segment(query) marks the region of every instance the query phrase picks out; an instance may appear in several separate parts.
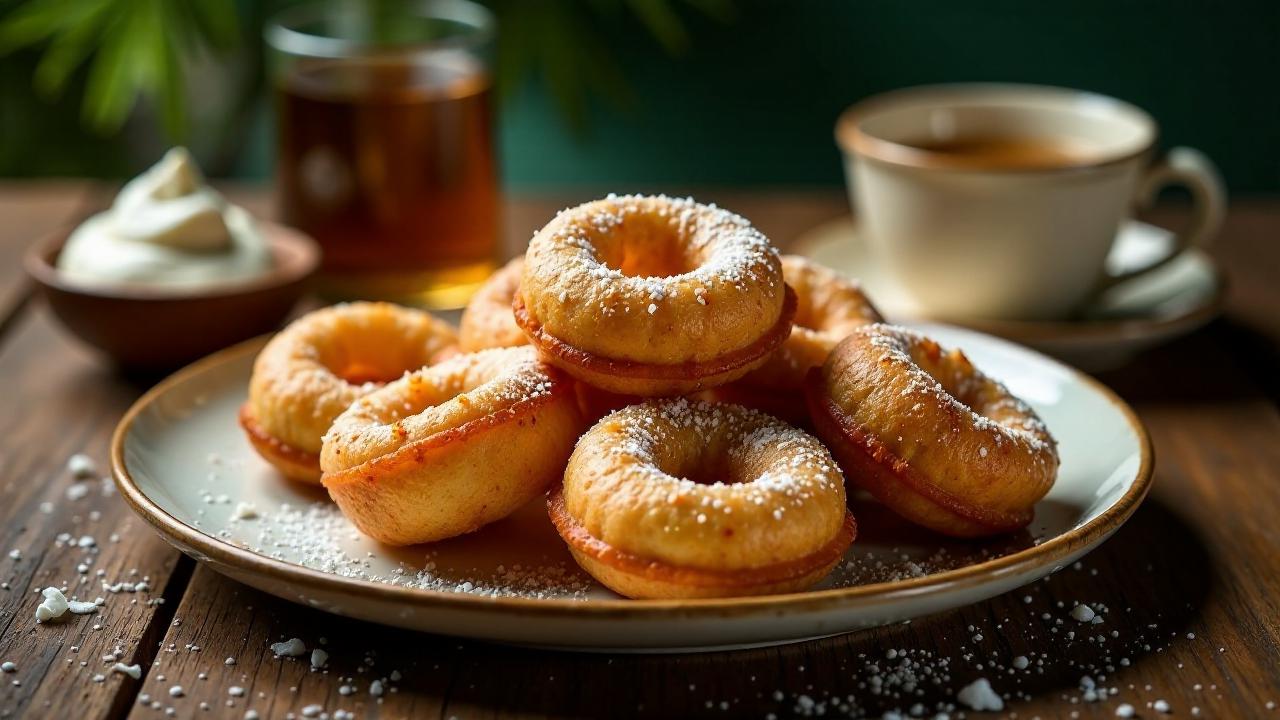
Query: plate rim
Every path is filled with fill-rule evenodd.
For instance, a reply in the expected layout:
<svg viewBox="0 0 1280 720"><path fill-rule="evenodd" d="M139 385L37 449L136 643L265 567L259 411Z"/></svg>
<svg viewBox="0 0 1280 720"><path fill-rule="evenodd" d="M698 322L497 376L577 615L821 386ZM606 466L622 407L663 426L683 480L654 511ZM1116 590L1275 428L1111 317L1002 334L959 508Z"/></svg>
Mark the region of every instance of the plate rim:
<svg viewBox="0 0 1280 720"><path fill-rule="evenodd" d="M1185 252L1200 255L1208 265L1214 278L1214 292L1207 302L1182 312L1166 316L1075 321L1067 320L999 320L930 318L925 316L895 319L901 322L921 322L950 325L1016 342L1093 341L1123 341L1138 338L1160 337L1186 328L1194 329L1207 323L1223 313L1230 288L1230 280L1222 266L1212 255L1200 248L1192 247ZM793 241L787 251L811 258L813 250L824 244L822 238L829 237L838 229L852 228L856 238L856 220L853 215L847 214L813 226ZM1129 217L1125 222L1165 229L1159 226ZM849 273L838 269L841 274Z"/></svg>
<svg viewBox="0 0 1280 720"><path fill-rule="evenodd" d="M838 588L739 598L656 600L612 599L586 600L554 598L493 597L401 586L336 575L263 555L240 547L178 520L144 493L131 476L125 462L125 443L138 416L174 389L218 367L233 363L260 349L271 336L260 336L215 352L171 374L139 397L121 418L113 432L109 449L113 482L132 510L178 549L193 548L208 560L251 574L262 575L311 590L339 594L355 593L372 599L467 612L520 613L540 619L581 619L587 615L598 618L648 620L749 616L764 611L789 614L858 608L908 598L914 599L979 586L999 578L1059 563L1083 548L1093 548L1124 524L1146 497L1153 481L1154 453L1150 435L1132 408L1109 388L1088 375L1029 348L967 328L955 328L1016 347L1058 367L1099 394L1120 413L1138 439L1140 462L1132 485L1109 508L1080 526L1032 547L972 565L915 578Z"/></svg>

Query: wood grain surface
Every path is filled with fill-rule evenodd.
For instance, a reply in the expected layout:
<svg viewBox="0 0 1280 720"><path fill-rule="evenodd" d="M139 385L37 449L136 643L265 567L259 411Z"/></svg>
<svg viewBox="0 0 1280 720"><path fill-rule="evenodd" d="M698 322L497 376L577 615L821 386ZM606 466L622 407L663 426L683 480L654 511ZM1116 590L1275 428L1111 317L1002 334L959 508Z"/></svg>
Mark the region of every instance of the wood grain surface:
<svg viewBox="0 0 1280 720"><path fill-rule="evenodd" d="M1153 434L1157 459L1154 493L1127 525L1084 561L1028 588L964 609L897 626L781 648L678 656L637 656L557 653L422 635L338 618L261 594L195 565L162 542L97 480L73 480L65 466L72 453L87 452L106 470L105 446L116 419L147 383L120 378L58 329L42 303L25 303L27 289L11 262L35 236L82 213L92 186L66 183L39 187L0 186L0 284L0 549L0 658L17 666L0 676L0 715L38 717L226 717L359 717L384 718L881 716L887 711L958 714L956 691L979 676L1010 697L1001 716L1109 718L1126 702L1142 717L1158 717L1162 700L1176 717L1279 718L1280 662L1280 414L1276 375L1280 334L1280 200L1237 201L1216 250L1233 281L1226 317L1101 379L1132 403ZM839 193L697 193L743 213L780 242L847 211ZM60 585L82 598L105 597L100 613L38 627L33 616L39 588ZM517 199L507 203L508 244L513 251L560 207L593 195ZM299 658L275 658L269 644L297 637L308 647ZM101 583L134 582L147 575L150 592L110 594ZM1080 602L1104 609L1101 624L1081 623L1069 613ZM232 189L232 197L262 211L268 198L256 189ZM124 664L141 664L141 681L110 671L117 646ZM323 668L310 666L314 647L329 654Z"/></svg>

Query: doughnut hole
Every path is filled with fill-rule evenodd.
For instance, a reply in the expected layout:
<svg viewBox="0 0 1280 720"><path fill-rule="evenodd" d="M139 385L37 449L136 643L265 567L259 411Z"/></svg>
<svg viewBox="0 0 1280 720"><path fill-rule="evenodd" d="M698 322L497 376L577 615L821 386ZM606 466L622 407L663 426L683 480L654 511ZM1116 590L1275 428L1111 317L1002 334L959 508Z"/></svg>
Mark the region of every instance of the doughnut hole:
<svg viewBox="0 0 1280 720"><path fill-rule="evenodd" d="M653 214L642 213L627 215L618 225L606 231L597 231L589 235L602 263L630 277L663 278L684 274L697 268L702 262L701 254L693 249L694 244L682 242L678 229L666 218Z"/></svg>
<svg viewBox="0 0 1280 720"><path fill-rule="evenodd" d="M654 449L653 464L658 470L678 480L685 479L701 485L712 486L717 484L732 485L751 482L759 478L767 469L761 461L748 458L740 438L731 438L721 433L700 441L693 436L684 437L681 441L665 443ZM726 534L732 534L731 528Z"/></svg>
<svg viewBox="0 0 1280 720"><path fill-rule="evenodd" d="M426 333L391 323L376 324L349 322L324 343L318 343L316 361L342 380L355 385L368 383L383 384L399 378L408 370L430 365L441 350L441 343L431 342Z"/></svg>

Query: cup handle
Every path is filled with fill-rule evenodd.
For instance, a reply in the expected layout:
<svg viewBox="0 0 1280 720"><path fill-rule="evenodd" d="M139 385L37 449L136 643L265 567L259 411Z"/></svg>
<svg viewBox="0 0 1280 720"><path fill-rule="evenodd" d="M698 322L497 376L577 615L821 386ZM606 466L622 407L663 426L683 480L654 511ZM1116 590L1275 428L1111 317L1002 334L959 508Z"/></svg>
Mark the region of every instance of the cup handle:
<svg viewBox="0 0 1280 720"><path fill-rule="evenodd" d="M1189 189L1192 199L1192 216L1189 227L1176 234L1173 250L1149 265L1116 274L1107 274L1100 283L1099 291L1106 289L1164 266L1192 247L1207 248L1212 242L1222 225L1226 207L1226 193L1223 181L1215 165L1200 151L1186 147L1175 147L1148 168L1137 185L1135 199L1136 209L1147 209L1153 204L1160 190L1169 185L1181 185Z"/></svg>

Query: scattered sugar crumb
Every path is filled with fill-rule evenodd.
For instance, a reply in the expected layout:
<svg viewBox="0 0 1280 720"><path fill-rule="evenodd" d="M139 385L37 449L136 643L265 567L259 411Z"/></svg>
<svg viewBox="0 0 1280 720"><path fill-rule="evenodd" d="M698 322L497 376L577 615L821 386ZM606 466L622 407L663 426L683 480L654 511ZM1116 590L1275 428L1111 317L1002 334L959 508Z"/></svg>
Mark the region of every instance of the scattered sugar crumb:
<svg viewBox="0 0 1280 720"><path fill-rule="evenodd" d="M69 610L69 604L65 596L57 587L47 587L42 592L43 599L35 610L35 616L37 623L45 623L62 617Z"/></svg>
<svg viewBox="0 0 1280 720"><path fill-rule="evenodd" d="M77 453L70 457L67 464L67 468L73 477L80 479L86 479L95 476L97 472L96 464L92 458L85 454L81 453Z"/></svg>
<svg viewBox="0 0 1280 720"><path fill-rule="evenodd" d="M278 657L297 657L303 655L306 650L305 645L301 639L295 637L287 641L277 643L273 643L270 647L273 653Z"/></svg>
<svg viewBox="0 0 1280 720"><path fill-rule="evenodd" d="M1004 703L1001 697L993 691L989 681L985 678L978 678L960 690L957 696L957 700L975 711L1001 711L1004 707Z"/></svg>
<svg viewBox="0 0 1280 720"><path fill-rule="evenodd" d="M1078 604L1070 611L1071 617L1080 622L1092 622L1096 616L1095 611L1087 605L1083 604Z"/></svg>

